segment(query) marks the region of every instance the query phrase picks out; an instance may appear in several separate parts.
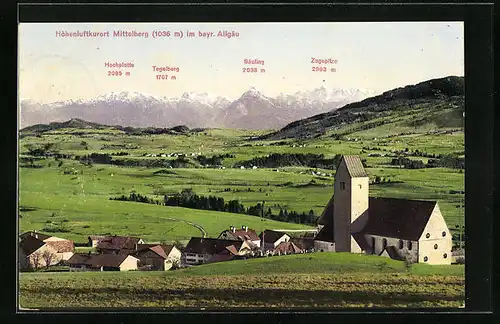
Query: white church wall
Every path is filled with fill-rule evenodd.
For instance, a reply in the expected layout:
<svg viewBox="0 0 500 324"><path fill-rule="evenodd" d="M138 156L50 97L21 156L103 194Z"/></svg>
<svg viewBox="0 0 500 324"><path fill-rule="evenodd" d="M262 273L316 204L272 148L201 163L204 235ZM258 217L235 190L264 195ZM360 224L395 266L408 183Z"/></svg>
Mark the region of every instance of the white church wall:
<svg viewBox="0 0 500 324"><path fill-rule="evenodd" d="M426 226L419 241L419 262L431 264L451 264L452 237L438 206L437 203Z"/></svg>
<svg viewBox="0 0 500 324"><path fill-rule="evenodd" d="M368 254L373 254L380 255L385 248L385 247L394 246L398 254L402 258L407 257L411 263L418 262L418 256L419 246L418 241L406 240L402 240L398 238L394 238L375 235L371 235L367 234L365 237L368 243L371 250L365 252ZM375 243L375 248L373 251L373 243ZM384 244L384 238L386 242Z"/></svg>
<svg viewBox="0 0 500 324"><path fill-rule="evenodd" d="M365 226L368 219L369 197L369 177L361 177L359 178L351 178L351 208L350 212L351 216L351 223L349 226L349 232L356 232L360 230ZM350 252L355 253L361 253L362 251L361 247L358 244L355 239L351 237Z"/></svg>

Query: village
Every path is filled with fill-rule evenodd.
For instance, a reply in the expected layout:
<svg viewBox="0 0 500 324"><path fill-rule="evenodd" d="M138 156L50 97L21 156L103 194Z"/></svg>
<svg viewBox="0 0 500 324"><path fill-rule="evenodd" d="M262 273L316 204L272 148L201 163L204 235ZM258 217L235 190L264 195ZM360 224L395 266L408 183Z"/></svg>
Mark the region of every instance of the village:
<svg viewBox="0 0 500 324"><path fill-rule="evenodd" d="M359 156L343 156L337 169L334 184L334 194L326 205L315 230L287 231L272 229L264 229L260 234L244 225L240 228L230 225L215 238L201 237L192 237L185 247L173 244L149 243L138 237L110 235L93 235L88 237L88 242L79 244L94 249L86 253L76 253L75 242L35 231L25 232L19 236L19 264L21 272L61 266L70 271L128 271L132 270L155 271L173 270L208 263L260 257L280 257L292 254L323 252L344 252L375 255L412 263L443 264L450 264L458 262L452 251L452 237L436 201L432 201L369 197L369 179Z"/></svg>

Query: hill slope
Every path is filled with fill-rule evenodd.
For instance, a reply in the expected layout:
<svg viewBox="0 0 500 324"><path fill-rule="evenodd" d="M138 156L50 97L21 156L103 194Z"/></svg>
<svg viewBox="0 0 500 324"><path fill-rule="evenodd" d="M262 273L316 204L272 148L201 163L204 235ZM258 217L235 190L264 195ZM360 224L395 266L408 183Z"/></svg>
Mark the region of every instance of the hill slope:
<svg viewBox="0 0 500 324"><path fill-rule="evenodd" d="M278 140L288 138L311 138L325 135L327 131L334 130L356 123L364 123L358 130L369 129L393 122L391 118L411 115L411 120L403 120L403 126L417 126L429 123L434 124L435 128L448 127L460 127L462 122L462 114L464 110L464 77L449 76L445 78L429 80L421 83L391 90L377 96L346 105L336 110L293 122L278 131L261 136L260 140ZM386 118L371 124L366 122Z"/></svg>
<svg viewBox="0 0 500 324"><path fill-rule="evenodd" d="M327 253L317 252L309 254L300 254L243 260L239 260L202 265L169 273L173 275L245 275L272 274L277 275L289 273L315 274L342 273L361 273L372 272L375 274L381 272L389 273L407 272L404 262L378 256L347 253ZM464 276L464 265L439 266L424 264L414 264L407 270L416 275L445 275Z"/></svg>
<svg viewBox="0 0 500 324"><path fill-rule="evenodd" d="M37 124L26 127L20 130L21 135L23 136L32 134L33 135L41 134L45 132L54 131L64 129L74 129L79 131L80 133L91 130L108 130L121 131L130 134L185 134L185 133L198 131L201 129L194 129L190 130L186 125L180 125L169 128L158 128L154 127L140 128L132 127L128 126L126 127L118 125L106 125L88 121L77 118L73 118L63 122L52 122L48 124Z"/></svg>

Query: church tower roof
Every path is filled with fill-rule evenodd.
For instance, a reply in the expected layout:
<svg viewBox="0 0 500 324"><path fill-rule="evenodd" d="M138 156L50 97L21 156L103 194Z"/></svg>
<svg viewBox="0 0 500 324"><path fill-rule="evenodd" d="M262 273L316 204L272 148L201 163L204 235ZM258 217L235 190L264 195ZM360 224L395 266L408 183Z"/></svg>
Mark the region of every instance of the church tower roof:
<svg viewBox="0 0 500 324"><path fill-rule="evenodd" d="M368 175L365 170L363 166L362 162L359 156L355 155L344 155L342 158L345 164L347 169L350 176L354 178L359 177L368 177Z"/></svg>

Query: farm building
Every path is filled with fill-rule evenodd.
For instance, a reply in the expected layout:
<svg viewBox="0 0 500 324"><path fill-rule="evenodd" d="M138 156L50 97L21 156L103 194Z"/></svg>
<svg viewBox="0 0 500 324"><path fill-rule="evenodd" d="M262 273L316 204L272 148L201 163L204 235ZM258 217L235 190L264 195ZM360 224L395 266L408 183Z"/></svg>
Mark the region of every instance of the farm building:
<svg viewBox="0 0 500 324"><path fill-rule="evenodd" d="M274 254L279 254L277 255L285 254L283 255L291 254L304 253L304 250L300 248L295 244L291 241L285 241L287 242L282 242L278 244L274 250Z"/></svg>
<svg viewBox="0 0 500 324"><path fill-rule="evenodd" d="M30 231L22 234L20 236L21 241L28 237L32 237L45 243L49 246L55 249L58 256L58 259L63 260L67 260L73 255L74 247L74 242L70 240L64 239L57 237L48 235L34 231Z"/></svg>
<svg viewBox="0 0 500 324"><path fill-rule="evenodd" d="M56 249L45 242L35 237L36 236L26 235L19 243L19 263L20 269L24 270L31 269L37 269L39 268L57 264L62 260L62 255L58 253Z"/></svg>
<svg viewBox="0 0 500 324"><path fill-rule="evenodd" d="M285 233L271 230L264 230L266 231L262 232L259 236L261 240L261 247L263 247L265 251L272 250L274 250L279 244L283 242L287 242L290 240L290 236Z"/></svg>
<svg viewBox="0 0 500 324"><path fill-rule="evenodd" d="M243 241L247 240L250 241L258 247L260 247L260 243L261 243L260 239L256 232L254 230L250 229L246 226L242 226L242 229L236 230L235 226L230 226L230 230L226 230L221 233L218 238L220 239L233 240L239 240Z"/></svg>
<svg viewBox="0 0 500 324"><path fill-rule="evenodd" d="M140 260L138 265L139 269L150 270L157 270L164 271L168 270L172 267L175 262L180 262L181 256L181 251L172 245L154 244L138 244L137 251L131 254L133 256Z"/></svg>
<svg viewBox="0 0 500 324"><path fill-rule="evenodd" d="M451 264L451 254L452 244L451 235L436 201L428 201L388 198L381 198L369 197L369 178L358 156L343 156L337 170L334 185L334 193L318 222L324 226L315 238L315 250L373 254L390 257L394 259L433 264Z"/></svg>
<svg viewBox="0 0 500 324"><path fill-rule="evenodd" d="M97 247L98 242L103 239L107 237L103 235L92 235L88 237L88 246L91 247Z"/></svg>
<svg viewBox="0 0 500 324"><path fill-rule="evenodd" d="M119 271L138 270L138 262L140 260L133 256L124 254L101 254L97 255L87 254L75 254L67 261L70 267L70 271Z"/></svg>
<svg viewBox="0 0 500 324"><path fill-rule="evenodd" d="M113 253L115 254L122 253L125 251L137 251L137 244L144 244L144 241L140 238L134 237L118 236L106 236L99 239L96 245L96 250L100 253ZM91 239L89 236L89 242Z"/></svg>
<svg viewBox="0 0 500 324"><path fill-rule="evenodd" d="M311 238L306 236L306 237L295 238L291 238L289 242L291 242L295 244L296 246L302 250L307 251L312 251L310 250L314 249L314 243L315 245L314 237Z"/></svg>
<svg viewBox="0 0 500 324"><path fill-rule="evenodd" d="M202 238L192 237L184 250L183 257L184 264L192 265L213 262L232 260L236 256L244 255L250 253L252 249L248 241L207 238Z"/></svg>

